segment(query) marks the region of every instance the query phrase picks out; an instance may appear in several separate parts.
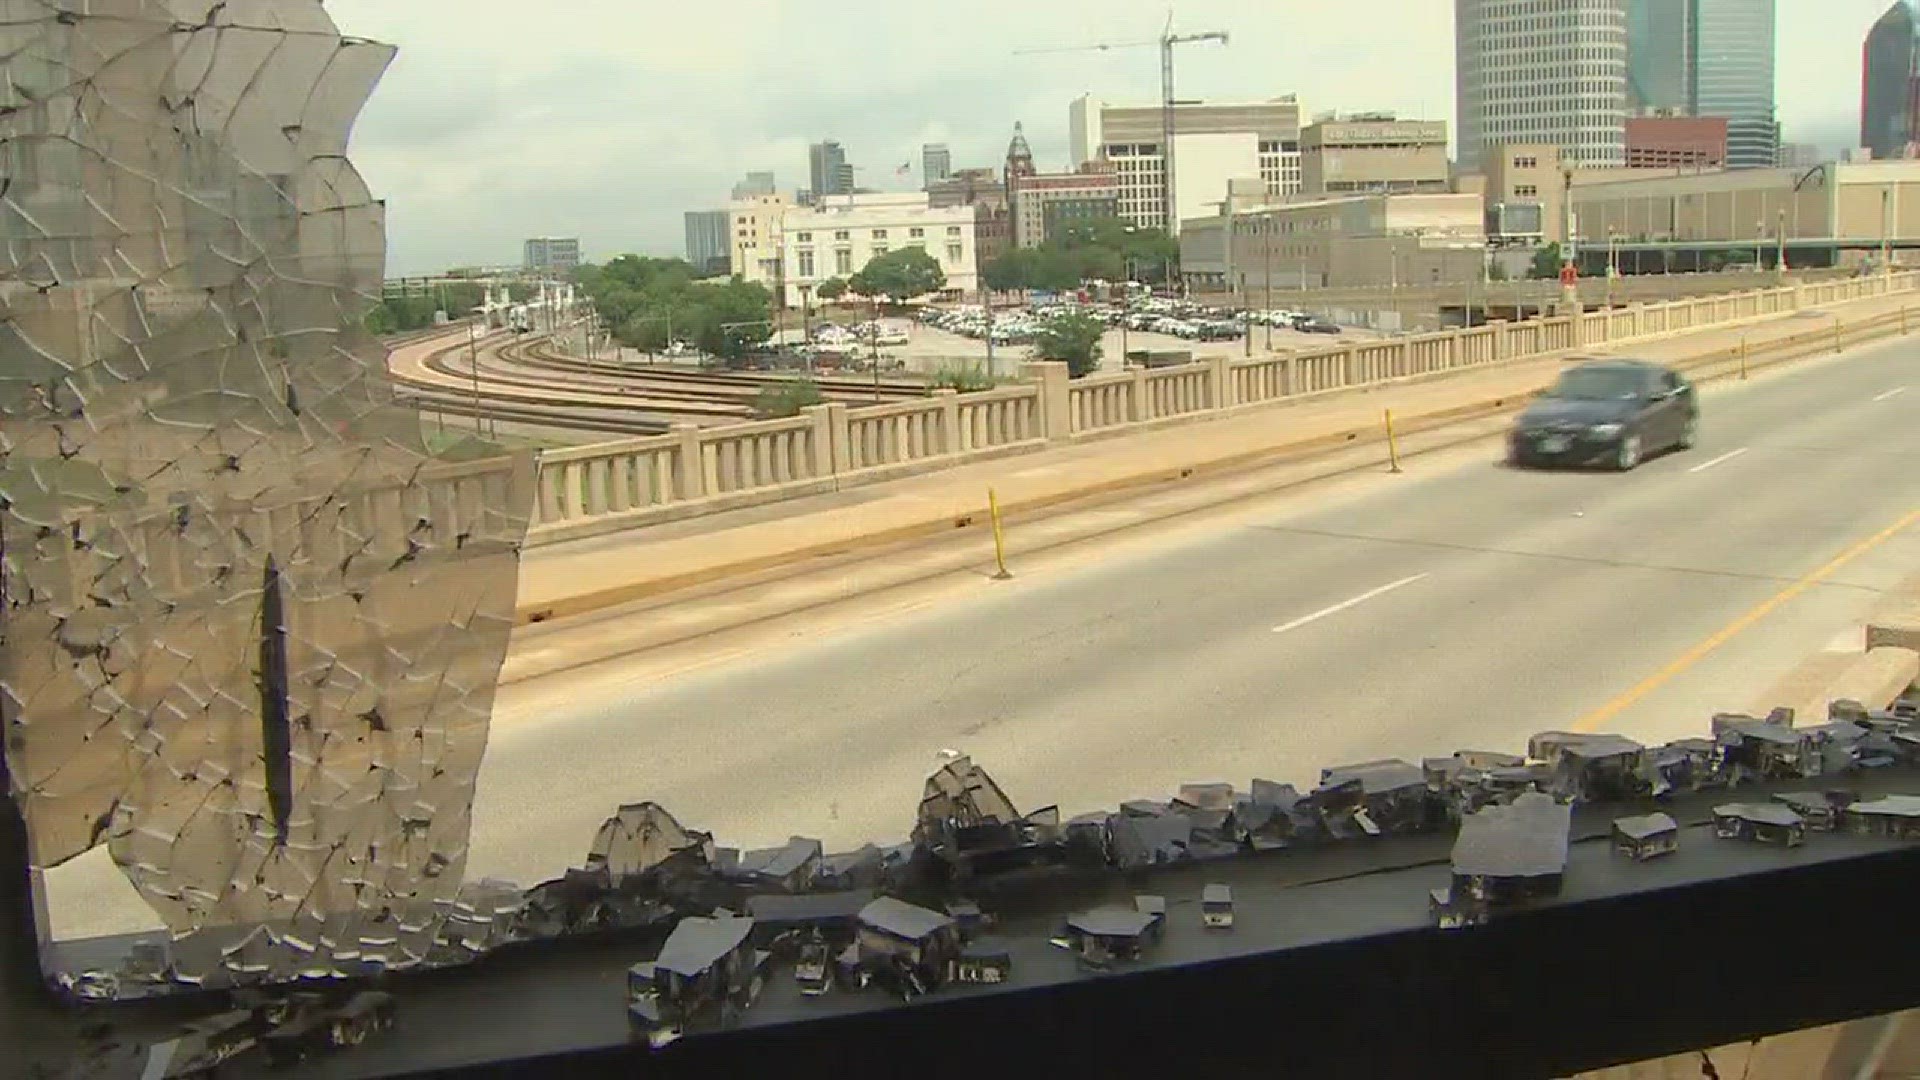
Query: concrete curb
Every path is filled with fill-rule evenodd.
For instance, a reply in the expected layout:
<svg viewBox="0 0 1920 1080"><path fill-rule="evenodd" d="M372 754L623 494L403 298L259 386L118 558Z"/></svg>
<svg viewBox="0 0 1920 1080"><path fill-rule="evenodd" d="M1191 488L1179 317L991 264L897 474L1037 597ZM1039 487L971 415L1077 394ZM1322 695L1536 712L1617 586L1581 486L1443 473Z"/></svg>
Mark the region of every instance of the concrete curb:
<svg viewBox="0 0 1920 1080"><path fill-rule="evenodd" d="M726 562L682 573L595 590L549 601L522 605L515 610L515 625L529 625L567 618L672 592L787 565L984 525L985 505L968 510L953 508L893 527ZM1374 424L1187 464L1154 468L1063 491L1002 503L1003 516L1025 516L1104 495L1311 457L1351 446L1385 442L1384 430ZM1537 388L1399 418L1398 432L1403 435L1419 434L1449 424L1487 417L1522 406L1539 392ZM1747 369L1760 369L1826 350L1832 337L1822 329L1758 344L1748 355ZM1856 328L1852 345L1898 333L1899 313L1877 316ZM1692 371L1737 359L1739 349L1723 348L1672 364L1681 371ZM1703 376L1695 381L1713 381L1736 376L1736 370ZM1432 447L1407 453L1410 458L1442 448ZM1892 334L1873 332L1888 326L1896 327Z"/></svg>
<svg viewBox="0 0 1920 1080"><path fill-rule="evenodd" d="M1881 647L1896 647L1920 652L1920 576L1914 576L1888 592L1872 611L1866 627L1866 646L1869 650Z"/></svg>

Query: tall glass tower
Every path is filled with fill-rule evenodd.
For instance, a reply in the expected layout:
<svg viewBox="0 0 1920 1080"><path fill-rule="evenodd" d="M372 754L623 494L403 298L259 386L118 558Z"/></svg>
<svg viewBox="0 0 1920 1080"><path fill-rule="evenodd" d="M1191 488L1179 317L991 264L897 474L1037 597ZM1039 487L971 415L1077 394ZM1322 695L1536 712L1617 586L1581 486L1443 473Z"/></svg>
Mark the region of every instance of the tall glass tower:
<svg viewBox="0 0 1920 1080"><path fill-rule="evenodd" d="M1691 59L1689 102L1693 115L1725 117L1728 121L1728 167L1771 167L1775 164L1778 139L1775 112L1775 0L1688 0L1691 13L1689 48Z"/></svg>
<svg viewBox="0 0 1920 1080"><path fill-rule="evenodd" d="M1775 121L1775 0L1628 0L1628 77L1630 104L1643 110L1669 109L1700 117L1722 117L1728 120L1728 167L1771 167L1775 162L1778 137Z"/></svg>
<svg viewBox="0 0 1920 1080"><path fill-rule="evenodd" d="M1920 11L1911 0L1896 0L1870 30L1864 42L1860 145L1871 150L1875 158L1903 156L1909 143L1920 141L1920 79Z"/></svg>
<svg viewBox="0 0 1920 1080"><path fill-rule="evenodd" d="M1645 110L1689 110L1692 26L1692 3L1688 0L1630 0L1627 12L1629 106Z"/></svg>

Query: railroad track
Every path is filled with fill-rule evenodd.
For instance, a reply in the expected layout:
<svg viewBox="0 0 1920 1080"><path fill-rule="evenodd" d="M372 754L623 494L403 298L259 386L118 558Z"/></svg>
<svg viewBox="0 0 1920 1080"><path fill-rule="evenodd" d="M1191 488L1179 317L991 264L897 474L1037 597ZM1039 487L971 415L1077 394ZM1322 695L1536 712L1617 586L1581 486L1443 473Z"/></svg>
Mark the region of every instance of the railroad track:
<svg viewBox="0 0 1920 1080"><path fill-rule="evenodd" d="M488 402L485 398L477 410L472 401L408 391L400 397L420 410L452 416L473 417L496 421L570 430L599 432L617 436L638 437L664 434L671 430L671 424L664 421L588 414L575 410L559 412L555 410Z"/></svg>
<svg viewBox="0 0 1920 1080"><path fill-rule="evenodd" d="M389 347L399 347L441 334L448 337L446 344L421 358L412 372L396 368L392 374L405 399L422 409L447 414L627 436L665 433L674 423L743 421L754 417L753 401L766 387L789 381L792 377L754 373L640 369L609 361L587 360L560 354L547 339L519 340L497 334L473 342L473 363L468 359L469 342L440 330L385 338ZM826 397L853 405L876 404L876 386L870 381L837 378L816 381ZM925 396L924 386L885 380L878 385L877 401L900 401ZM480 400L476 403L472 386L477 367Z"/></svg>
<svg viewBox="0 0 1920 1080"><path fill-rule="evenodd" d="M752 417L751 398L733 402L717 401L710 397L656 397L653 393L607 381L558 378L552 373L527 372L516 367L513 357L501 355L512 346L497 342L477 350L480 394L487 400L555 410L612 410L652 414L652 419L664 423L674 420L740 420ZM432 353L425 362L426 369L451 381L421 388L441 396L458 398L464 389L470 400L474 369L461 354L468 348L462 343Z"/></svg>
<svg viewBox="0 0 1920 1080"><path fill-rule="evenodd" d="M549 340L542 339L516 346L514 358L530 365L559 371L580 372L613 377L623 381L657 384L663 389L675 386L697 388L695 392L714 390L735 390L750 397L764 387L795 379L798 375L770 374L742 372L699 372L649 366L640 368L611 361L589 360L565 355L556 351ZM877 390L881 399L890 401L916 399L927 395L924 383L882 379L877 385L870 379L827 377L810 380L830 399L846 398L851 403L873 402Z"/></svg>

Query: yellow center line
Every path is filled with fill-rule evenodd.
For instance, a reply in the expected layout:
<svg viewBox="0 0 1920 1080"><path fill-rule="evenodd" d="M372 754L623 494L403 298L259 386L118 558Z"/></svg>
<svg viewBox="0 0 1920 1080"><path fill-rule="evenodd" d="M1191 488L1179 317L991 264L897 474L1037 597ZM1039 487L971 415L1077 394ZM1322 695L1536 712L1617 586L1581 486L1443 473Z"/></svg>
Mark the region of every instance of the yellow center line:
<svg viewBox="0 0 1920 1080"><path fill-rule="evenodd" d="M1881 531L1854 544L1821 566L1795 581L1687 650L1664 667L1620 695L1576 721L1571 730L1578 732L1593 732L1674 678L1691 668L1727 642L1751 627L1783 605L1834 574L1849 563L1920 521L1920 509L1914 509Z"/></svg>

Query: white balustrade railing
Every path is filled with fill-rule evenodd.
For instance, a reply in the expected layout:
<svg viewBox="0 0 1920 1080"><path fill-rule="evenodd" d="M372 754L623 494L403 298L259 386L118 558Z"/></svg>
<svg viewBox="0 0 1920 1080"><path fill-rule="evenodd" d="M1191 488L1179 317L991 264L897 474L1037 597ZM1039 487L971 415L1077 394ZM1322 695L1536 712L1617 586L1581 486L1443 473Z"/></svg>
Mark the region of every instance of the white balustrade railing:
<svg viewBox="0 0 1920 1080"><path fill-rule="evenodd" d="M670 434L550 451L540 456L536 521L530 544L608 532L676 515L779 498L919 469L962 464L992 454L1021 450L1244 406L1642 339L1916 289L1920 273L1908 273L1782 286L1729 295L1700 297L1349 344L1308 352L1247 358L1216 356L1177 366L1066 378L1064 365L1031 364L1022 383L976 392L934 391L925 399L869 406L834 403L807 408L794 418L706 428L680 427ZM470 508L497 504L471 486L476 480L453 483L442 497ZM425 517L436 523L460 521L462 511L435 505Z"/></svg>

